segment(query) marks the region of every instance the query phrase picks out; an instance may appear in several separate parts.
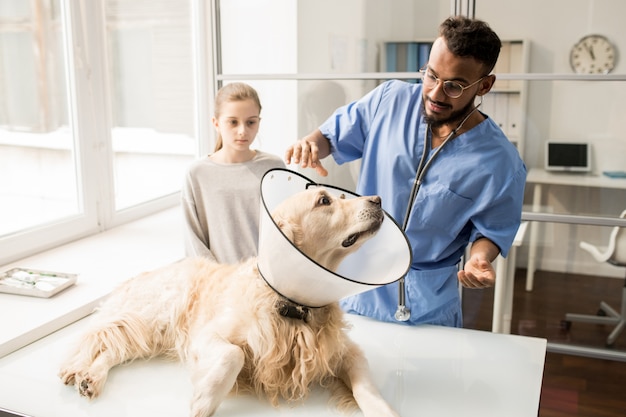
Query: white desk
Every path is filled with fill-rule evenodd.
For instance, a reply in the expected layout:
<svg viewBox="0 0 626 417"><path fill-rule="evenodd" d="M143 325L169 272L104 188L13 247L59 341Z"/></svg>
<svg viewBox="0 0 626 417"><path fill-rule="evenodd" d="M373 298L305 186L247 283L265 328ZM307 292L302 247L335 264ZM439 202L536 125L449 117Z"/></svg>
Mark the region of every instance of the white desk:
<svg viewBox="0 0 626 417"><path fill-rule="evenodd" d="M0 323L0 407L37 417L187 416L191 391L188 374L183 365L160 360L140 361L113 369L102 397L91 402L79 397L73 388L64 386L56 375L62 357L91 319L83 317L119 282L141 271L178 260L183 254L179 242L180 219L176 208L93 237L57 248L13 265L80 273L77 285L49 299L44 299L0 294L0 311L4 318ZM411 327L377 322L355 316L349 316L355 327L351 335L363 348L369 360L375 380L384 396L404 416L423 415L536 417L541 387L546 340L470 330L429 326ZM340 416L328 405L326 392L315 391L304 405L275 409L252 397L244 396L227 400L215 416L244 415L273 416Z"/></svg>
<svg viewBox="0 0 626 417"><path fill-rule="evenodd" d="M492 321L492 332L510 334L511 327L513 300L516 257L517 248L522 245L527 228L529 222L522 222L519 227L510 250L507 258L503 258L502 256L498 256L496 263L496 282L494 290L494 299Z"/></svg>
<svg viewBox="0 0 626 417"><path fill-rule="evenodd" d="M522 336L497 334L481 331L433 326L411 326L378 322L358 316L347 315L354 326L349 334L363 349L369 361L373 377L383 396L402 416L537 417L547 340ZM112 369L102 395L92 402L80 397L73 387L64 386L56 374L67 348L87 326L88 317L0 359L0 407L38 417L125 417L167 417L188 415L191 388L188 372L182 364L160 360L139 361ZM317 390L302 404L286 405L274 410L268 403L246 394L228 398L217 411L216 417L237 416L342 416L328 402L328 393Z"/></svg>
<svg viewBox="0 0 626 417"><path fill-rule="evenodd" d="M599 175L575 173L566 173L548 172L543 169L531 168L527 175L527 184L534 184L533 195L533 212L539 212L541 208L542 188L543 184L550 185L563 185L577 187L605 188L610 189L621 189L626 190L626 179L622 178L610 178L600 174ZM534 274L536 266L537 244L538 222L531 222L529 233L529 243L528 262L526 282L526 291L532 291L534 282Z"/></svg>

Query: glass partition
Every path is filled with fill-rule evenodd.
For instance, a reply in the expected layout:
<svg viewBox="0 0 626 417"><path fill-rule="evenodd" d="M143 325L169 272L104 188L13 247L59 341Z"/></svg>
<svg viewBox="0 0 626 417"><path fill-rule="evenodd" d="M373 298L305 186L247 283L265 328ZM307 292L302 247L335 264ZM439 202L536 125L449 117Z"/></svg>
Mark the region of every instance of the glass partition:
<svg viewBox="0 0 626 417"><path fill-rule="evenodd" d="M524 225L510 270L513 308L507 316L507 332L548 338L549 350L625 360L626 356L626 333L607 345L607 338L614 325L569 321L567 313L597 314L602 300L620 311L626 268L599 261L579 245L583 240L600 247L607 246L615 226L626 226L626 220L618 218L626 206L626 143L621 122L626 111L626 63L618 62L612 74L578 75L570 65L570 51L587 32L603 32L614 46L626 45L626 37L616 12L626 12L626 5L617 1L589 2L577 12L567 0L551 2L515 2L505 14L496 0L477 0L475 17L488 21L504 42L496 73L498 81L480 109L499 123L520 152L528 168L523 217ZM261 147L281 155L289 145L315 128L339 106L361 97L385 79L396 78L419 83L419 74L407 62L409 54L390 66L390 42L405 51L433 40L439 23L450 14L450 1L386 1L369 0L342 2L300 0L273 7L250 0L214 2L218 44L216 78L218 86L235 80L246 81L258 88L264 105ZM495 289L463 291L465 327L492 331ZM548 143L580 145L589 150L582 170L572 170L568 163L546 166ZM358 164L342 166L323 161L331 166L330 176L316 179L353 189L358 179ZM580 25L554 28L565 8ZM244 34L235 31L243 21L252 29ZM270 20L286 24L263 25ZM248 60L240 51L251 50ZM317 178L311 170L302 173Z"/></svg>

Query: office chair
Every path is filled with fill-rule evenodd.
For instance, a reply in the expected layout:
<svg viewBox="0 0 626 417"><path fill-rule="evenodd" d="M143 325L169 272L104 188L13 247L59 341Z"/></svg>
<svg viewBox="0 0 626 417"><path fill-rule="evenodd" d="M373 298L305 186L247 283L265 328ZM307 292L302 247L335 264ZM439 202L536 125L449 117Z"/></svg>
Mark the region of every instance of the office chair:
<svg viewBox="0 0 626 417"><path fill-rule="evenodd" d="M606 345L611 347L626 325L626 276L625 283L622 291L621 308L619 312L615 310L605 302L601 301L597 316L591 315L577 314L567 313L565 318L567 329L573 321L602 324L615 324L616 326L612 331L607 338ZM626 267L626 227L615 226L612 230L610 235L608 247L604 248L600 248L587 242L581 241L580 247L591 254L597 262L606 262L619 267ZM626 209L621 213L620 218L626 218Z"/></svg>

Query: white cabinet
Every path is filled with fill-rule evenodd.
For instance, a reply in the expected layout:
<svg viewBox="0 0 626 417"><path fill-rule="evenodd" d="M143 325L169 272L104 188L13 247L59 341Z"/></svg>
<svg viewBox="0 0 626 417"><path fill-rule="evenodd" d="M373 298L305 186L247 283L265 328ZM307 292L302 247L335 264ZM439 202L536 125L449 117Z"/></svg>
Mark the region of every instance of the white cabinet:
<svg viewBox="0 0 626 417"><path fill-rule="evenodd" d="M507 136L517 147L522 157L524 156L524 143L526 123L525 124L527 97L527 81L513 79L515 74L522 74L528 72L529 64L529 42L522 40L502 41L502 47L499 58L493 71L496 75L496 81L491 91L483 97L482 111L491 117L500 127ZM477 102L481 101L478 97Z"/></svg>

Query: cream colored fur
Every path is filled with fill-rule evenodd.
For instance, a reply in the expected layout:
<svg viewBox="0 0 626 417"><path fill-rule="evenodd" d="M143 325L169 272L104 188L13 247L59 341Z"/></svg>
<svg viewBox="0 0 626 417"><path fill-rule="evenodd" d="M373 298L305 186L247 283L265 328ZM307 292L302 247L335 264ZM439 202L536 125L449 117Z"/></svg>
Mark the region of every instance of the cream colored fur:
<svg viewBox="0 0 626 417"><path fill-rule="evenodd" d="M254 258L237 265L220 264L201 258L188 258L177 263L133 278L114 291L93 316L93 325L70 353L59 374L64 384L74 384L80 394L89 398L97 397L103 389L109 370L116 365L138 358L147 358L159 355L182 361L188 365L194 389L191 407L192 417L211 416L230 391L249 391L268 398L276 407L280 400L294 401L304 399L314 384L329 388L338 407L347 411L356 403L367 417L398 416L381 396L370 378L366 360L361 351L346 335L347 326L337 303L309 310L306 321L278 315L276 304L284 299L272 290L259 275ZM282 203L272 215L286 236L311 257L329 268L335 268L345 256L355 250L378 230L384 217L378 196L347 199L334 197L321 187L298 194Z"/></svg>

